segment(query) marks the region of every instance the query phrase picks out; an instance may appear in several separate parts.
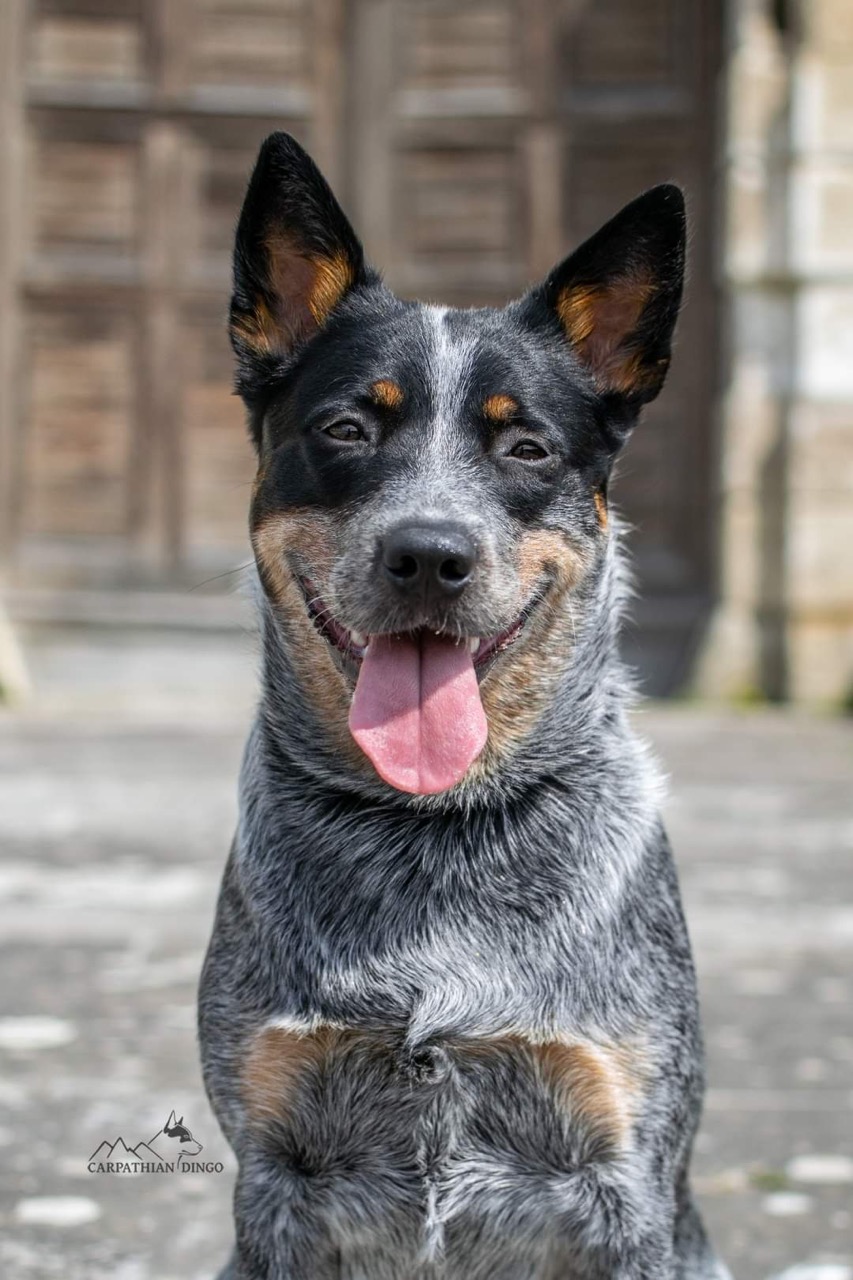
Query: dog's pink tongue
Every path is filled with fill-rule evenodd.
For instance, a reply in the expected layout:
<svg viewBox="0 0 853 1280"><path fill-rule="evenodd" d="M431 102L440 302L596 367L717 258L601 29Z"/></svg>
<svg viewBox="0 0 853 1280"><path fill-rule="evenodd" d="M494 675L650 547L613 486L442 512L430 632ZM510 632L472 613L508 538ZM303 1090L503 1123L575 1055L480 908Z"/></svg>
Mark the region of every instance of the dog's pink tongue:
<svg viewBox="0 0 853 1280"><path fill-rule="evenodd" d="M361 666L348 723L354 738L383 779L399 790L419 794L443 792L459 781L485 745L488 728L480 697L472 657L465 643L456 643L451 639L421 632L417 637L386 635L372 636Z"/></svg>

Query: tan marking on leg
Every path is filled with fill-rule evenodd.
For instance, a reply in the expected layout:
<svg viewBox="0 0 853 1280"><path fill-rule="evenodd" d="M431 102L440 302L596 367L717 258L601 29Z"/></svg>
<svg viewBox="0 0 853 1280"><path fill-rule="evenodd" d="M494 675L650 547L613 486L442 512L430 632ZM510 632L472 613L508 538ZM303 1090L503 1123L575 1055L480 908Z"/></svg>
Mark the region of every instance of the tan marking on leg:
<svg viewBox="0 0 853 1280"><path fill-rule="evenodd" d="M530 1062L561 1113L580 1118L585 1125L615 1149L625 1149L631 1145L633 1124L638 1114L649 1075L648 1060L639 1044L614 1044L596 1043L588 1040L536 1042L516 1033L491 1039L456 1041L453 1047L464 1058L484 1061L499 1054L525 1058Z"/></svg>
<svg viewBox="0 0 853 1280"><path fill-rule="evenodd" d="M306 1074L319 1065L335 1046L340 1033L332 1028L322 1028L314 1032L304 1034L287 1028L273 1026L265 1029L256 1036L249 1049L242 1072L243 1098L249 1117L255 1121L284 1118L292 1109L299 1086Z"/></svg>
<svg viewBox="0 0 853 1280"><path fill-rule="evenodd" d="M369 390L371 398L380 406L391 410L398 410L403 403L404 393L397 383L389 379L380 379L373 383Z"/></svg>
<svg viewBox="0 0 853 1280"><path fill-rule="evenodd" d="M594 493L594 503L599 524L602 529L606 530L608 526L608 513L606 501L602 492L599 490Z"/></svg>
<svg viewBox="0 0 853 1280"><path fill-rule="evenodd" d="M544 1083L552 1091L559 1110L571 1114L579 1114L594 1131L618 1149L630 1145L632 1125L637 1113L641 1084L637 1066L620 1046L604 1046L588 1042L569 1043L552 1042L532 1047Z"/></svg>
<svg viewBox="0 0 853 1280"><path fill-rule="evenodd" d="M268 1026L257 1033L249 1046L241 1077L243 1100L250 1120L259 1124L272 1119L283 1120L293 1111L299 1089L305 1078L339 1056L354 1051L362 1051L375 1061L393 1062L393 1047L388 1034L344 1027L322 1026L310 1031L299 1031L290 1027Z"/></svg>
<svg viewBox="0 0 853 1280"><path fill-rule="evenodd" d="M484 415L495 424L502 424L510 421L519 410L519 406L515 399L507 394L497 393L489 396L485 399L482 406Z"/></svg>

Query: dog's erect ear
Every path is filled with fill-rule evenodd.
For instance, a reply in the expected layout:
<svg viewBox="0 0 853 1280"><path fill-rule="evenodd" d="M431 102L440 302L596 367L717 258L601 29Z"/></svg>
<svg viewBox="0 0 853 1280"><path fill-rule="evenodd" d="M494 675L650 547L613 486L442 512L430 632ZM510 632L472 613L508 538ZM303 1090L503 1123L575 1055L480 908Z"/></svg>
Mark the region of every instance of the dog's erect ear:
<svg viewBox="0 0 853 1280"><path fill-rule="evenodd" d="M551 324L556 316L578 360L591 374L595 389L602 396L619 398L634 409L653 399L661 390L670 360L671 339L682 296L685 254L686 220L684 199L680 188L667 183L654 188L635 199L551 272L546 281L528 296L528 314L542 320L546 311Z"/></svg>
<svg viewBox="0 0 853 1280"><path fill-rule="evenodd" d="M362 247L332 192L313 161L291 136L281 132L270 135L262 145L248 188L237 229L233 263L234 283L230 315L230 336L238 361L238 391L251 392L252 379L302 347L321 327L350 290L374 277L365 265Z"/></svg>

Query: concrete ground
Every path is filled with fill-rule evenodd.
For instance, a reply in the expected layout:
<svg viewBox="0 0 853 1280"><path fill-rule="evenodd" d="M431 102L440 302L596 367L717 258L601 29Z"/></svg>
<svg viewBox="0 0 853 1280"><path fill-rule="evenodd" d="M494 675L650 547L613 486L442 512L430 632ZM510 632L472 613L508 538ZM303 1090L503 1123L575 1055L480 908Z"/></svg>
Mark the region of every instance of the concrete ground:
<svg viewBox="0 0 853 1280"><path fill-rule="evenodd" d="M0 1213L0 1275L11 1280L208 1280L228 1250L233 1166L202 1092L194 1040L195 986L235 814L235 779L251 691L251 645L208 638L99 648L79 634L32 649L38 699L25 711L0 717ZM672 775L667 819L679 860L700 975L708 1044L710 1086L694 1174L710 1228L738 1280L853 1280L853 723L772 712L735 713L675 705L647 709L637 717ZM103 1144L148 1142L168 1160L176 1145L161 1132L173 1109L204 1148L195 1160L223 1164L223 1171L115 1176L87 1172L88 1158ZM77 673L72 685L62 681L69 664Z"/></svg>

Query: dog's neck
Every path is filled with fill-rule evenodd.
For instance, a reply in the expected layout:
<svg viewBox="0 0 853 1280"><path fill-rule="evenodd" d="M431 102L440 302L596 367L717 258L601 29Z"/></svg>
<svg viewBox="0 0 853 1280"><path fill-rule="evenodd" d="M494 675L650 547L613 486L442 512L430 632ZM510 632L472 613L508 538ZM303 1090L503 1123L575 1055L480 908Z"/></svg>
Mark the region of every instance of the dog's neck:
<svg viewBox="0 0 853 1280"><path fill-rule="evenodd" d="M606 936L625 894L661 838L655 768L628 725L626 683L615 652L620 573L617 555L605 560L561 688L529 739L501 772L485 781L433 797L409 797L348 769L314 741L309 716L274 619L265 619L265 691L247 749L241 780L241 814L234 856L247 893L262 902L272 919L290 902L305 927L305 947L323 946L331 955L350 935L356 919L368 954L405 946L414 921L426 911L435 923L450 916L474 930L483 948L490 928L500 928L507 902L524 900L543 922L560 913L567 928L588 941ZM556 901L555 885L570 890Z"/></svg>

